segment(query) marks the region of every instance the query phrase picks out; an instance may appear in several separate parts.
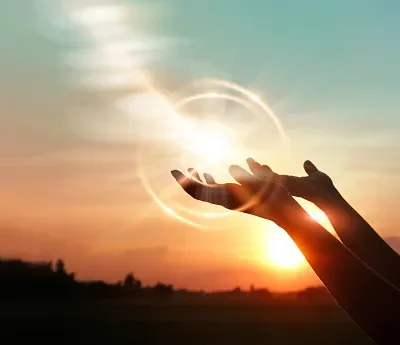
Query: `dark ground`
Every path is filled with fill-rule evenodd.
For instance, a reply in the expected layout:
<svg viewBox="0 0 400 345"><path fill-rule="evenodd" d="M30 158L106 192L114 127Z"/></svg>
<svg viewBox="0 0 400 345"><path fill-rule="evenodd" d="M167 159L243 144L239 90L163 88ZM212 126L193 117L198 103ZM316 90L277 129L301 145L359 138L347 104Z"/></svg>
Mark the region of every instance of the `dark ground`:
<svg viewBox="0 0 400 345"><path fill-rule="evenodd" d="M15 344L150 344L172 344L177 345L200 344L204 345L241 344L318 344L322 345L339 344L371 344L364 334L355 326L338 307L299 306L204 306L172 305L164 304L139 306L128 300L46 300L2 299L0 303L0 345Z"/></svg>

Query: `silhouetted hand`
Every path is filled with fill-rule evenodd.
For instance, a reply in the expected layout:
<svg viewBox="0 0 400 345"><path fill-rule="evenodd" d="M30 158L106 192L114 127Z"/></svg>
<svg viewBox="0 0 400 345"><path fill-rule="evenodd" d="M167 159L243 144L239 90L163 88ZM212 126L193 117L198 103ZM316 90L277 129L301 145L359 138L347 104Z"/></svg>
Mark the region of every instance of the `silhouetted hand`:
<svg viewBox="0 0 400 345"><path fill-rule="evenodd" d="M173 176L181 186L189 195L198 200L221 206L231 210L235 210L272 220L278 224L282 222L286 222L292 215L293 210L300 207L287 190L270 175L270 180L265 173L262 178L252 174L237 165L230 166L229 172L232 176L239 184L231 183L217 184L211 174L203 174L207 183L203 183L197 171L193 169L188 170L189 174L187 176L177 170L171 172Z"/></svg>
<svg viewBox="0 0 400 345"><path fill-rule="evenodd" d="M305 199L317 205L321 205L336 200L341 197L340 194L335 187L330 177L326 174L320 171L312 162L308 161L304 162L304 169L309 176L299 177L287 175L281 175L274 172L272 170L269 166L260 164L253 159L249 159L248 162L250 169L255 176L269 180L272 178L276 181L281 184L289 191L291 195Z"/></svg>
<svg viewBox="0 0 400 345"><path fill-rule="evenodd" d="M188 177L175 169L172 174L186 192L195 199L237 210L271 220L286 231L301 251L315 272L341 307L376 343L383 344L399 343L398 325L400 305L400 291L365 264L328 231L309 216L294 199L292 195L304 198L317 204L323 203L339 194L329 177L317 169L312 163L307 161L304 166L308 176L302 178L276 174L267 166L262 166L253 160L247 160L252 174L237 166L231 166L230 173L238 183L217 184L211 175L204 174L207 184L202 182L198 173L190 168ZM366 243L377 242L369 238L372 230L367 237L367 241L362 241L360 248L364 248ZM394 259L386 262L395 262ZM372 252L368 247L367 252Z"/></svg>

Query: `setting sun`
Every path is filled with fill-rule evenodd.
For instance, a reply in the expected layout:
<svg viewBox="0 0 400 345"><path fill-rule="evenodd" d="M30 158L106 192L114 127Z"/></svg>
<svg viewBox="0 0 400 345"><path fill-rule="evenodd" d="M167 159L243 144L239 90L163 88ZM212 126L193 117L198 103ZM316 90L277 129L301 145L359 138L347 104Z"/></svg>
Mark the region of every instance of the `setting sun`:
<svg viewBox="0 0 400 345"><path fill-rule="evenodd" d="M274 224L265 237L265 253L263 255L267 263L282 269L296 269L303 265L306 262L304 256L286 232ZM323 226L332 233L335 234L333 229L325 213L323 212L315 206L302 200L300 202L312 218Z"/></svg>
<svg viewBox="0 0 400 345"><path fill-rule="evenodd" d="M286 269L290 269L295 268L299 266L304 262L305 258L297 247L285 231L277 227L269 233L267 240L267 248L266 253L268 262L280 268Z"/></svg>

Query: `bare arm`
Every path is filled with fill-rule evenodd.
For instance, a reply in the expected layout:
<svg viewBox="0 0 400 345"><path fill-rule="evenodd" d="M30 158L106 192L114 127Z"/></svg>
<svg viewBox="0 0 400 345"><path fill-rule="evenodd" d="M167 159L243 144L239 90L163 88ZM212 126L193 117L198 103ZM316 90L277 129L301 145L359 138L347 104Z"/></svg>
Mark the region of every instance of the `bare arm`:
<svg viewBox="0 0 400 345"><path fill-rule="evenodd" d="M340 197L335 200L317 205L326 214L339 237L346 246L356 255L369 266L384 278L397 287L400 287L400 257L379 235L368 223L344 198Z"/></svg>
<svg viewBox="0 0 400 345"><path fill-rule="evenodd" d="M241 184L216 184L212 177L208 176L207 181L210 185L203 184L195 171L189 172L194 178L186 177L180 172L174 171L173 175L185 190L189 194L196 199L223 206L230 209L235 209L273 221L286 231L302 252L313 269L339 304L369 337L380 344L389 344L400 343L400 335L398 331L398 321L400 317L400 290L388 283L362 262L338 240L310 217L292 197L284 187L270 179L268 183L238 167L231 169L231 174Z"/></svg>
<svg viewBox="0 0 400 345"><path fill-rule="evenodd" d="M279 225L284 228L299 248L312 268L341 307L370 338L379 344L394 344L400 342L400 333L398 329L400 317L400 290L383 280L372 270L358 259L332 235L316 222L309 217L303 209L292 217L292 221Z"/></svg>
<svg viewBox="0 0 400 345"><path fill-rule="evenodd" d="M400 257L379 235L357 211L346 201L335 187L329 176L318 170L316 166L307 160L303 166L308 175L304 177L299 177L275 174L268 166L262 166L253 160L249 160L249 165L253 173L260 176L272 173L289 191L294 196L303 198L315 204L326 214L339 237L344 244L357 256L380 275L398 288L400 287Z"/></svg>

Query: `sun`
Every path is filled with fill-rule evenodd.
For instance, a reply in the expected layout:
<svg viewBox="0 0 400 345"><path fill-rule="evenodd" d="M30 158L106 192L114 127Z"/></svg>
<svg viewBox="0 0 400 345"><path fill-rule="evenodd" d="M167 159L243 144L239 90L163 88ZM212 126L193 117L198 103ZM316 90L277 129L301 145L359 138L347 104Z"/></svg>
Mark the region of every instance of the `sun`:
<svg viewBox="0 0 400 345"><path fill-rule="evenodd" d="M266 239L267 243L266 253L267 261L277 267L284 269L292 269L296 268L300 266L305 262L305 258L301 252L284 230L276 226L273 230L269 232Z"/></svg>
<svg viewBox="0 0 400 345"><path fill-rule="evenodd" d="M306 259L290 237L284 230L273 224L269 232L265 232L265 249L264 260L269 264L271 264L278 268L287 270L292 269L297 269L306 263ZM330 233L335 234L333 229L329 222L329 220L323 212L313 205L305 205L305 208L311 217L325 227Z"/></svg>

